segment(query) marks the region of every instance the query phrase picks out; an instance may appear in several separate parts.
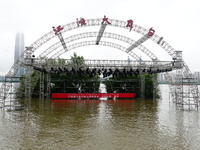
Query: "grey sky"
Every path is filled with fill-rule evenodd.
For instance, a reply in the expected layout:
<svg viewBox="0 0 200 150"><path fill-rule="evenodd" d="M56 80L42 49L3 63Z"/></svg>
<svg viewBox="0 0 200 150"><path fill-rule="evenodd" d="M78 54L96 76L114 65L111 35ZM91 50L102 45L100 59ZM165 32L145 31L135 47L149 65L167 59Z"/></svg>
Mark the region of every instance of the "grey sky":
<svg viewBox="0 0 200 150"><path fill-rule="evenodd" d="M199 18L200 12L200 6L198 0L142 0L98 0L100 1L92 0L73 0L69 1L63 0L7 0L5 1L1 0L0 3L1 8L0 11L0 57L0 74L6 74L13 64L14 56L15 32L24 32L25 36L25 45L28 46L30 45L39 38L48 32L52 30L52 26L63 25L74 21L78 18L82 17L86 19L101 18L105 15L109 18L126 21L131 18L134 22L134 23L148 29L152 26L155 30L157 35L162 36L174 49L183 51L183 58L191 70L192 71L200 71L199 61L200 52L199 48L200 22ZM127 59L128 54L123 54L117 50L110 49L106 47L97 48L92 46L92 49L97 49L98 53L94 52L94 59L97 55L100 56L107 51L108 53L107 57L114 57L123 59ZM156 53L160 58L165 57L166 53L162 49L154 50L154 46L150 47L153 42L147 42L146 46L151 50ZM139 37L134 38L134 32L130 33L128 31L124 31L118 34L131 37L136 41ZM88 51L89 47L83 49L79 54L89 54L88 57L91 56L91 51ZM79 32L94 31L98 31L99 27L95 29L88 27L88 29L84 28ZM118 33L118 29L114 28L109 31L111 32ZM49 45L54 44L54 42L49 41ZM139 51L138 55L143 55ZM65 37L68 36L66 32Z"/></svg>

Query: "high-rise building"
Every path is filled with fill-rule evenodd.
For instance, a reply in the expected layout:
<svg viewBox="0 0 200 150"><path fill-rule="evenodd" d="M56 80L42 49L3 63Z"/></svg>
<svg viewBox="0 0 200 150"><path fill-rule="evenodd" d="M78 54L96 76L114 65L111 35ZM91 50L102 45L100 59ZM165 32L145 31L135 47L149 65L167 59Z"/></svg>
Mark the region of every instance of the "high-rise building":
<svg viewBox="0 0 200 150"><path fill-rule="evenodd" d="M24 50L24 34L22 33L16 33L15 44L15 49L14 58L14 62L16 62L19 58L23 52ZM14 76L19 77L25 73L25 68L21 67L20 68L16 74L16 75Z"/></svg>

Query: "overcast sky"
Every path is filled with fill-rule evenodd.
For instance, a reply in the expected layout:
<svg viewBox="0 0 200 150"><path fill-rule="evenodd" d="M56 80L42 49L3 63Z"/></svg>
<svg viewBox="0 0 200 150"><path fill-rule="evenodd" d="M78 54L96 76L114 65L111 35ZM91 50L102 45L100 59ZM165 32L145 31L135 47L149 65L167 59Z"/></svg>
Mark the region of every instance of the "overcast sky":
<svg viewBox="0 0 200 150"><path fill-rule="evenodd" d="M25 46L29 46L35 41L48 32L52 30L52 26L63 25L76 21L76 18L84 17L85 19L102 18L105 14L108 18L126 21L132 19L134 23L148 29L152 26L155 30L157 35L161 36L176 50L182 50L184 60L192 72L196 71L200 71L200 50L199 46L200 24L200 0L98 0L100 1L92 0L14 0L0 0L0 27L0 75L6 74L14 63L15 34L18 32L23 32L25 36ZM96 55L92 58L96 58L97 55L103 59L106 50L108 53L107 57L113 57L119 59L127 59L127 54L120 55L123 53L108 47L101 47L102 51L98 48L92 47L97 49L98 55L95 51L92 55ZM85 55L86 58L91 58L91 52L79 48L79 51L73 50L81 55ZM166 55L163 49L156 51L160 59ZM89 29L84 28L79 32L98 31L99 27L95 29L87 27ZM134 37L128 31L123 31L122 35L130 37ZM117 33L119 29L116 28L111 31ZM56 43L52 41L49 41L50 45ZM133 38L133 40L137 40L138 38ZM154 43L151 40L150 45ZM151 50L151 46L147 47ZM67 32L64 36L67 37ZM142 55L140 52L138 55Z"/></svg>

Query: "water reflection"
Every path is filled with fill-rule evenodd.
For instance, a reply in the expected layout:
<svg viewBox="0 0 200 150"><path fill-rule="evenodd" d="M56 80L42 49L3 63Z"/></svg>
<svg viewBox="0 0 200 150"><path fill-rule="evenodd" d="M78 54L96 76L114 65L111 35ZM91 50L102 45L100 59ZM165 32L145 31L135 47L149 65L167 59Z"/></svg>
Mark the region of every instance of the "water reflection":
<svg viewBox="0 0 200 150"><path fill-rule="evenodd" d="M7 112L0 112L0 149L76 149L78 150L83 149L102 150L107 149L111 150L122 149L128 150L137 149L198 149L198 143L200 142L199 115L199 111L187 111L177 110L173 105L169 105L169 95L164 93L168 88L164 86L161 89L164 96L159 100L78 100L62 100L50 101L46 100L45 103L33 99L30 110Z"/></svg>

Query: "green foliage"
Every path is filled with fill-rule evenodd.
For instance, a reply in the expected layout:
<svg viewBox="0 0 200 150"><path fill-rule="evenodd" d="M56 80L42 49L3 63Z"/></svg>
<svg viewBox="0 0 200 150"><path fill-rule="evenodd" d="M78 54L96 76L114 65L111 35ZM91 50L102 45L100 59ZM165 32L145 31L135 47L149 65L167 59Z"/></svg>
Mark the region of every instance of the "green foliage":
<svg viewBox="0 0 200 150"><path fill-rule="evenodd" d="M33 92L32 95L32 97L38 97L39 93L39 77L38 79L39 73L35 71L31 74L29 75L22 75L20 78L20 84L17 90L17 97L20 98L24 98L25 96L25 89L27 88L26 86L28 85L25 85L25 82L28 82L26 81L27 79L30 83L30 84L35 86L32 92ZM34 79L36 78L37 80L35 81Z"/></svg>
<svg viewBox="0 0 200 150"><path fill-rule="evenodd" d="M98 76L90 77L90 76L86 74L79 76L81 75L75 74L69 75L65 73L55 74L57 73L51 73L51 83L53 83L53 85L52 92L57 93L93 93L98 92L99 88L99 87L100 82L96 80L100 77ZM82 68L84 65L84 58L83 56L79 56L75 53L74 52L72 57L71 55L71 65L78 69L78 68ZM62 59L59 59L59 61L63 66L63 63Z"/></svg>
<svg viewBox="0 0 200 150"><path fill-rule="evenodd" d="M54 88L52 90L53 93L93 93L98 92L100 82L98 80L97 82L98 76L96 76L92 78L87 75L85 75L81 76L81 77L77 75L69 76L65 74L51 74L51 83L55 84L54 85Z"/></svg>
<svg viewBox="0 0 200 150"><path fill-rule="evenodd" d="M24 80L25 82L25 77L27 76L23 75L20 77L20 84L17 90L17 94L16 94L18 98L21 98L25 96L24 93L25 95L25 84Z"/></svg>
<svg viewBox="0 0 200 150"><path fill-rule="evenodd" d="M140 96L137 94L140 94L140 90L139 86L140 88L139 76L137 76L131 75L133 76L119 77L112 79L111 77L110 79L103 82L106 86L107 92L110 93L115 93L113 92L122 93L136 93L136 96Z"/></svg>
<svg viewBox="0 0 200 150"><path fill-rule="evenodd" d="M145 98L149 99L153 98L153 81L150 76L149 74L146 74L144 75L145 79Z"/></svg>
<svg viewBox="0 0 200 150"><path fill-rule="evenodd" d="M141 77L140 75L134 76L136 75L131 75L133 76L120 77L114 79L114 80L110 78L109 80L104 81L105 86L106 84L107 92L111 92L111 93L115 92L122 93L134 93L136 94L136 98L140 98L141 96ZM145 82L145 98L149 99L152 98L153 98L153 80L152 80L150 75L148 74L144 74Z"/></svg>
<svg viewBox="0 0 200 150"><path fill-rule="evenodd" d="M84 57L83 56L79 56L75 53L74 52L72 57L71 55L71 60L73 65L74 64L78 66L80 66L84 64Z"/></svg>
<svg viewBox="0 0 200 150"><path fill-rule="evenodd" d="M99 77L98 75L90 77L88 74L81 75L75 74L69 75L64 72L60 73L50 73L51 79L51 92L58 93L94 93L92 92L98 93L99 91L99 81L97 80ZM25 95L25 90L26 86L25 83L25 79L30 81L31 85L35 85L32 95L32 97L39 97L40 87L40 80L39 76L40 72L34 71L33 73L27 76L23 75L20 79L21 80L20 85L18 89L18 97L24 97ZM72 57L71 55L71 60L70 64L66 64L65 60L60 58L56 61L57 60L46 60L47 62L53 65L65 66L66 65L71 65L78 69L84 66L84 60L83 56L78 56L75 52ZM46 92L47 87L47 74L43 74L45 75L44 80L44 92ZM36 79L38 80L33 80Z"/></svg>

